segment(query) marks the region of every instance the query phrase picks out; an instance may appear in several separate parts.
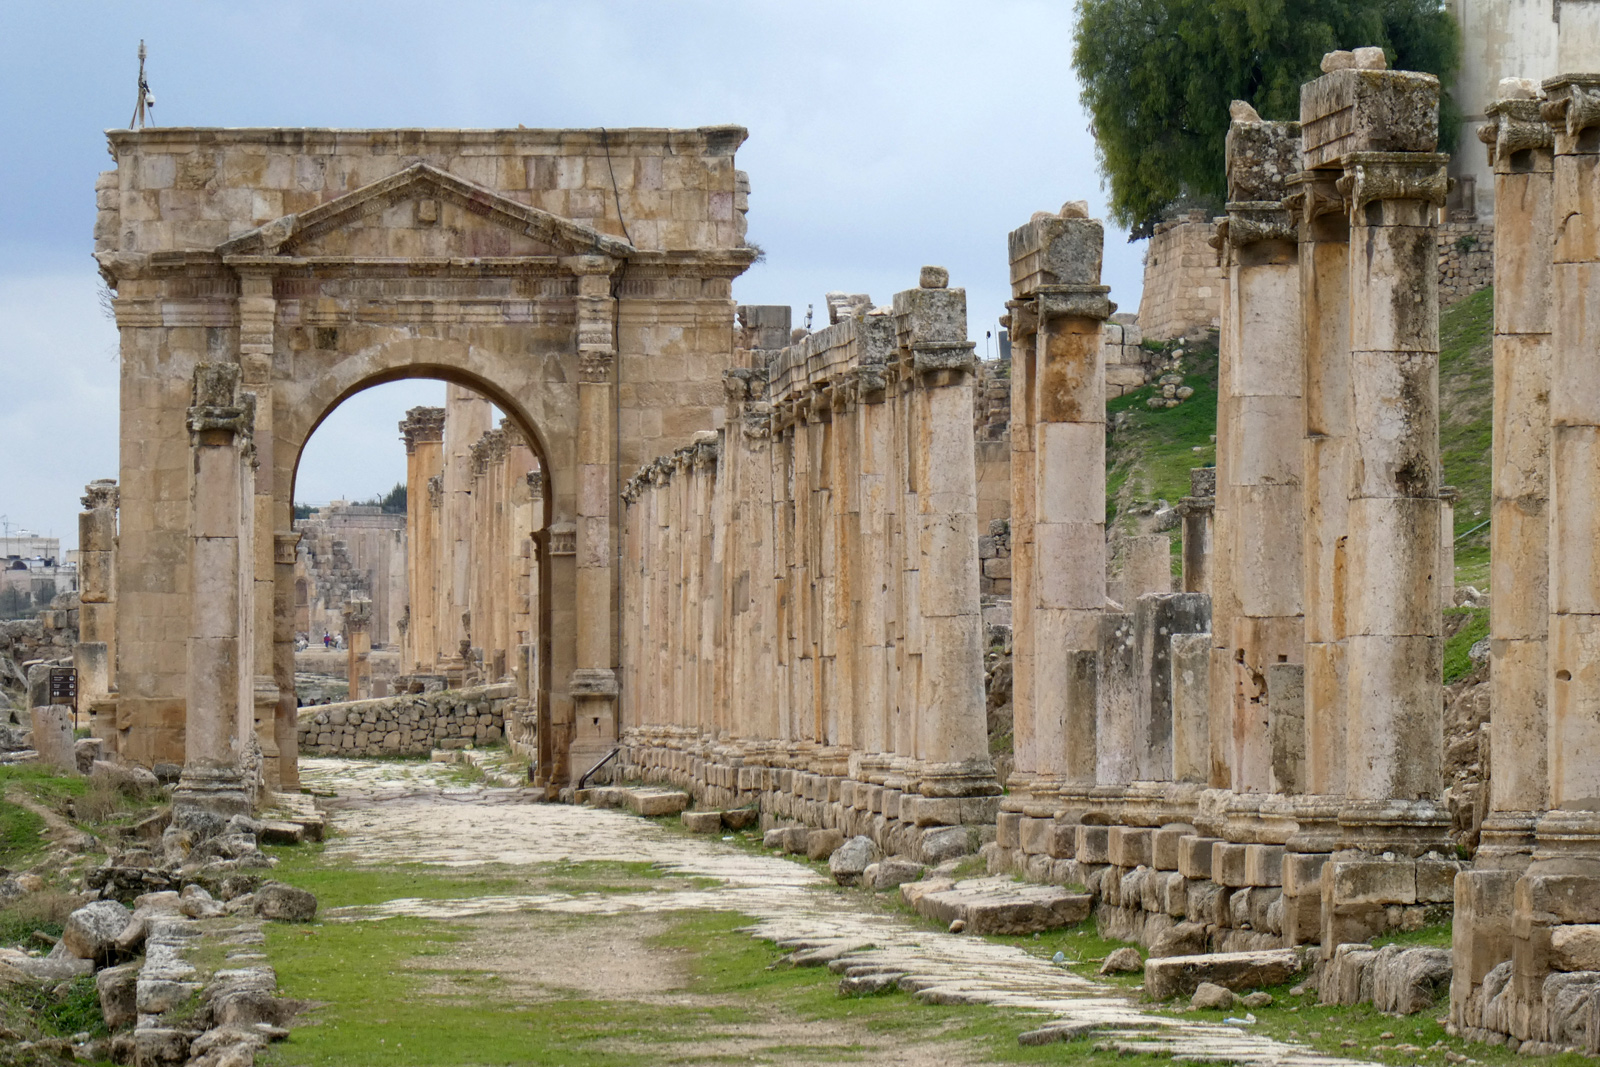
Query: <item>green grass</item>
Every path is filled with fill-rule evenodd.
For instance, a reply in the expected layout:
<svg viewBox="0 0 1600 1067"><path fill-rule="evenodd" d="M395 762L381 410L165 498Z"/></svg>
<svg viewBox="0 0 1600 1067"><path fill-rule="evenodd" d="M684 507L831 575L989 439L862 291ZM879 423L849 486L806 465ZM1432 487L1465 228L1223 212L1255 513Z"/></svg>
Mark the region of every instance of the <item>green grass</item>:
<svg viewBox="0 0 1600 1067"><path fill-rule="evenodd" d="M39 815L5 798L7 791L19 791L42 803L60 809L67 801L83 797L88 789L87 780L80 777L62 775L38 764L0 767L0 866L14 868L28 866L47 845L44 835L47 825Z"/></svg>
<svg viewBox="0 0 1600 1067"><path fill-rule="evenodd" d="M1444 482L1457 488L1459 496L1455 509L1455 535L1460 535L1490 517L1493 378L1492 345L1493 317L1493 290L1487 288L1455 304L1440 314L1440 443ZM1484 537L1487 529L1473 538Z"/></svg>
<svg viewBox="0 0 1600 1067"><path fill-rule="evenodd" d="M1215 342L1186 347L1184 383L1196 390L1192 396L1173 409L1150 409L1145 401L1161 392L1158 385L1145 386L1108 402L1107 418L1118 423L1107 442L1107 524L1113 526L1132 504L1160 500L1173 504L1190 492L1190 469L1214 465L1217 399Z"/></svg>
<svg viewBox="0 0 1600 1067"><path fill-rule="evenodd" d="M1489 609L1451 608L1444 613L1451 616L1471 616L1470 620L1453 636L1446 641L1443 656L1443 682L1447 685L1470 674L1474 666L1468 653L1474 644L1488 636L1489 628Z"/></svg>
<svg viewBox="0 0 1600 1067"><path fill-rule="evenodd" d="M52 1038L68 1038L87 1031L92 1038L108 1036L109 1032L102 1017L95 980L92 976L83 976L55 986L24 983L0 989L0 1022L29 1039Z"/></svg>
<svg viewBox="0 0 1600 1067"><path fill-rule="evenodd" d="M1420 946L1450 948L1452 944L1452 927L1449 921L1427 924L1415 931L1396 931L1373 939L1371 943L1374 947L1383 947L1389 945Z"/></svg>

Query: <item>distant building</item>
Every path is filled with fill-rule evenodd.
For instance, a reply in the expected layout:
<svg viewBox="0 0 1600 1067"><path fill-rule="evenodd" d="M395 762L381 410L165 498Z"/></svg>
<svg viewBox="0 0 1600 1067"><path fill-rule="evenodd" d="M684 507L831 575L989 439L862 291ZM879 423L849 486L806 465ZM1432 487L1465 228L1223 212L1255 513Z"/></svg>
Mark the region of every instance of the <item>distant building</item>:
<svg viewBox="0 0 1600 1067"><path fill-rule="evenodd" d="M1449 171L1456 182L1449 207L1453 218L1492 218L1494 184L1486 153L1475 132L1485 120L1486 106L1497 98L1500 79L1511 77L1541 80L1560 73L1593 70L1600 59L1600 0L1448 0L1462 31L1461 65L1452 94L1465 120Z"/></svg>
<svg viewBox="0 0 1600 1067"><path fill-rule="evenodd" d="M0 536L0 618L12 618L46 608L58 594L76 592L78 588L77 563L61 558L59 539L24 532L14 535Z"/></svg>

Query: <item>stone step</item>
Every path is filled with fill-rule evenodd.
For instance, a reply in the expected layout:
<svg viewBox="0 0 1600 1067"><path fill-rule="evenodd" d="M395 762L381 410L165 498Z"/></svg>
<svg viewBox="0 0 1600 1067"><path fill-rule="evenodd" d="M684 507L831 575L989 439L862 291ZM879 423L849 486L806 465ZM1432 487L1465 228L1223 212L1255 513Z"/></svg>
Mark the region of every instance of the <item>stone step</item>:
<svg viewBox="0 0 1600 1067"><path fill-rule="evenodd" d="M647 817L666 816L683 813L688 807L691 799L687 793L676 790L611 786L576 791L575 798L577 803L606 808L624 808L638 815Z"/></svg>
<svg viewBox="0 0 1600 1067"><path fill-rule="evenodd" d="M1145 966L1145 993L1150 999L1160 1001L1180 996L1189 997L1202 982L1210 982L1236 992L1245 992L1267 986L1283 984L1300 974L1308 964L1305 953L1297 949L1278 949L1269 951L1205 954L1147 959Z"/></svg>
<svg viewBox="0 0 1600 1067"><path fill-rule="evenodd" d="M959 919L965 923L965 932L975 934L1028 934L1076 924L1088 918L1092 897L1054 886L1021 884L1004 878L981 878L957 882L946 887L918 891L915 882L902 885L902 896L920 915L945 926Z"/></svg>

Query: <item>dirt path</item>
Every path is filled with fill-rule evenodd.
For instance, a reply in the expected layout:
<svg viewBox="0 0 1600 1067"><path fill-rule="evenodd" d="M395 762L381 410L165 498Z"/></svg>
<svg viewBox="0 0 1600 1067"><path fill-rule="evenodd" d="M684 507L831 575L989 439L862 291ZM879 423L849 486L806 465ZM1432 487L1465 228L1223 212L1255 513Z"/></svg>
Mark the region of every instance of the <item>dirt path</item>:
<svg viewBox="0 0 1600 1067"><path fill-rule="evenodd" d="M437 765L314 759L302 763L302 781L315 791L338 796L322 802L338 832L326 849L326 862L377 869L398 859L448 869L517 869L579 864L650 864L675 875L668 885L630 885L627 891L585 891L583 887L450 899L405 898L329 911L327 920L350 922L396 917L471 923L476 935L450 950L448 968L491 975L502 995L533 1002L563 996L669 1002L685 998L681 959L652 941L676 912L732 912L755 918L754 935L783 945L855 950L852 960L910 974L918 999L929 1004L976 1004L1018 1009L1037 1018L1019 1020L1018 1032L1054 1019L1096 1029L1096 1038L1139 1051L1250 1064L1328 1066L1355 1063L1318 1054L1242 1028L1146 1011L1122 994L1009 945L934 931L838 892L811 868L774 856L752 853L714 838L689 837L621 812L531 803L519 790L452 786L448 770ZM873 1063L968 1063L968 1049L884 1042L846 1021L822 1034L778 1014L697 1045L706 1060L754 1056L792 1038L860 1052ZM766 1062L811 1063L807 1055L772 1060Z"/></svg>

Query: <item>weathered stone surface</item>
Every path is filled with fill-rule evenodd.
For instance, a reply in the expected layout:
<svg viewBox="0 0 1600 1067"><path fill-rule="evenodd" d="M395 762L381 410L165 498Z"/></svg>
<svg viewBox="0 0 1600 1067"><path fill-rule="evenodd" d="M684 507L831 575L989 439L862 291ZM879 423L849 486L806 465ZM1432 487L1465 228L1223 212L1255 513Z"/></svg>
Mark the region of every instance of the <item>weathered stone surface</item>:
<svg viewBox="0 0 1600 1067"><path fill-rule="evenodd" d="M840 845L828 858L830 873L839 885L856 885L861 883L863 875L869 866L877 862L880 852L870 837L859 835Z"/></svg>
<svg viewBox="0 0 1600 1067"><path fill-rule="evenodd" d="M1201 1010L1227 1010L1233 1006L1235 999L1235 993L1226 987L1207 981L1201 981L1193 993L1191 999L1191 1007Z"/></svg>
<svg viewBox="0 0 1600 1067"><path fill-rule="evenodd" d="M1450 950L1427 947L1407 947L1392 945L1383 948L1369 965L1372 970L1372 1001L1377 1011L1401 1014L1412 1014L1431 1009L1440 996L1448 992L1452 970Z"/></svg>
<svg viewBox="0 0 1600 1067"><path fill-rule="evenodd" d="M113 953L116 940L131 919L132 911L115 901L97 901L71 912L65 924L60 942L77 958L90 960L104 960Z"/></svg>
<svg viewBox="0 0 1600 1067"><path fill-rule="evenodd" d="M254 894L254 913L263 919L291 922L308 922L315 917L318 902L314 895L304 890L279 883L268 883L261 886Z"/></svg>
<svg viewBox="0 0 1600 1067"><path fill-rule="evenodd" d="M810 831L807 838L806 853L807 858L814 861L826 861L843 843L843 835L840 831L832 829L819 829Z"/></svg>
<svg viewBox="0 0 1600 1067"><path fill-rule="evenodd" d="M976 934L1028 934L1074 924L1088 917L1091 899L1087 894L1072 893L1057 887L1019 884L1005 879L976 879L958 883L941 890L917 894L911 906L926 918L944 924L962 920L967 931ZM902 886L903 895L910 886Z"/></svg>
<svg viewBox="0 0 1600 1067"><path fill-rule="evenodd" d="M1132 947L1124 947L1115 950L1108 954L1101 966L1098 973L1103 974L1137 973L1143 970L1144 961L1138 950Z"/></svg>
<svg viewBox="0 0 1600 1067"><path fill-rule="evenodd" d="M141 964L136 962L101 970L96 976L96 985L103 1018L107 1027L113 1030L120 1029L133 1023L136 1017L136 984Z"/></svg>
<svg viewBox="0 0 1600 1067"><path fill-rule="evenodd" d="M1224 953L1148 959L1145 966L1145 990L1150 999L1161 1000L1193 993L1200 983L1209 982L1237 991L1282 984L1301 973L1306 963L1304 955L1296 950L1284 949L1271 951Z"/></svg>
<svg viewBox="0 0 1600 1067"><path fill-rule="evenodd" d="M894 888L923 878L927 868L922 864L896 857L889 857L877 863L871 887L880 890Z"/></svg>
<svg viewBox="0 0 1600 1067"><path fill-rule="evenodd" d="M722 832L723 827L723 811L685 811L680 818L685 829L692 833L713 834Z"/></svg>

